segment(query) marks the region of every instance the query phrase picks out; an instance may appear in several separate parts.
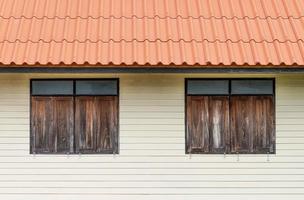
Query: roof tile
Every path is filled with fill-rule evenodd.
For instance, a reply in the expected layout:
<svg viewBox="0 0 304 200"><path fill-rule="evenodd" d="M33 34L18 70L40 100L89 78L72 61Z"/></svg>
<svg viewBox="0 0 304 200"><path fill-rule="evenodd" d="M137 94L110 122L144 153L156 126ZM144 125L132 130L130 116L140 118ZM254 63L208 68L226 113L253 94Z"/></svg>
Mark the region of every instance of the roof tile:
<svg viewBox="0 0 304 200"><path fill-rule="evenodd" d="M164 42L170 40L177 42L181 40L201 42L205 40L210 41L219 41L224 42L228 40L235 42L242 41L247 42L252 40L256 42L266 41L269 42L276 40L283 42L287 41L296 42L304 39L304 17L297 19L292 18L288 19L273 19L269 18L265 19L218 19L214 18L206 19L200 18L196 19L194 18L184 19L180 18L172 19L167 18L163 19L159 18L153 19L148 18L118 19L113 18L107 19L100 18L98 19L90 18L84 19L80 18L74 19L69 18L61 19L58 18L52 19L45 18L41 19L36 18L30 19L21 18L19 19L10 18L6 19L0 18L0 25L3 31L0 31L0 42L5 41L13 42L17 40L23 42L29 41L34 42L41 40L48 42L53 41L60 42L64 40L70 42L77 41L84 42L88 40L92 42L102 41L107 42L111 40L118 42L122 40L129 41L135 40L140 41L146 40L151 41L159 40Z"/></svg>
<svg viewBox="0 0 304 200"><path fill-rule="evenodd" d="M0 0L0 63L7 65L15 63L19 65L26 64L34 65L39 64L65 64L70 65L74 64L129 65L156 65L160 64L167 65L171 64L176 65L234 65L282 65L304 65L304 0L159 0L19 0Z"/></svg>

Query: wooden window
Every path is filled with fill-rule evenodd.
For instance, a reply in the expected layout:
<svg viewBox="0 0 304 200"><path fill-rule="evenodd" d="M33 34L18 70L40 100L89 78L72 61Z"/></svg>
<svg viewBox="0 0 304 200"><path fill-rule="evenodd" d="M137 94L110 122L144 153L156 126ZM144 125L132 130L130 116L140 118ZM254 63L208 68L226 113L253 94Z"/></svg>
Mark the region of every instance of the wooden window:
<svg viewBox="0 0 304 200"><path fill-rule="evenodd" d="M118 80L114 79L105 79L101 80L31 80L31 153L118 153Z"/></svg>
<svg viewBox="0 0 304 200"><path fill-rule="evenodd" d="M195 89L193 89L193 79L188 79L186 83L186 153L275 153L275 127L274 80L270 79L226 79L216 80L208 79L204 80L196 79ZM211 84L214 80L215 84ZM213 87L214 91L210 91Z"/></svg>

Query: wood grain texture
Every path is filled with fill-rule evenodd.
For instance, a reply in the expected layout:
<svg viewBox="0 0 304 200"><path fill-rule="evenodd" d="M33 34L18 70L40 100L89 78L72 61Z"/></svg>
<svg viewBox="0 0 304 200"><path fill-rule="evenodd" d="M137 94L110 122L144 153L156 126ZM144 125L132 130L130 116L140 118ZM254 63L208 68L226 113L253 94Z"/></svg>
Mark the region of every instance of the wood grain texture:
<svg viewBox="0 0 304 200"><path fill-rule="evenodd" d="M118 153L118 111L117 109L118 97L114 96L101 96L97 97L87 96L83 96L81 97L75 97L75 129L76 149L76 153Z"/></svg>
<svg viewBox="0 0 304 200"><path fill-rule="evenodd" d="M73 151L73 110L73 97L32 97L31 124L32 135L31 142L31 153L72 153Z"/></svg>
<svg viewBox="0 0 304 200"><path fill-rule="evenodd" d="M236 153L275 153L275 145L274 110L274 100L272 96L233 96L230 101L231 111L230 125L231 139L231 152Z"/></svg>
<svg viewBox="0 0 304 200"><path fill-rule="evenodd" d="M222 153L227 151L229 146L229 97L219 96L187 96L187 137L186 146L187 153Z"/></svg>

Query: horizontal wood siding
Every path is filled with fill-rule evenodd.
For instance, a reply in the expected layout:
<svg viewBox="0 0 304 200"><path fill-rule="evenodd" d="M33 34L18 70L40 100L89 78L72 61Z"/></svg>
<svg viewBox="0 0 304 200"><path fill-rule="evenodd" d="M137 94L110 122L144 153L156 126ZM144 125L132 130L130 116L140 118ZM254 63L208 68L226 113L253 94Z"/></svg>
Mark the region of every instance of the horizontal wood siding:
<svg viewBox="0 0 304 200"><path fill-rule="evenodd" d="M304 199L304 76L296 75L242 75L241 77L276 77L276 155L263 155L259 154L249 155L185 155L185 113L184 78L199 77L220 77L221 75L191 74L107 74L103 75L93 74L82 75L76 74L72 76L78 78L103 77L120 78L119 119L120 136L119 155L30 155L30 138L29 125L30 111L29 82L30 78L56 78L71 77L71 75L63 74L1 74L0 80L0 200L24 199L39 200L43 199L52 200L64 200L68 199L81 200L105 199L110 200L138 200L177 200L226 199L230 200L253 199L277 200L294 199ZM230 74L222 77L240 77L239 75Z"/></svg>

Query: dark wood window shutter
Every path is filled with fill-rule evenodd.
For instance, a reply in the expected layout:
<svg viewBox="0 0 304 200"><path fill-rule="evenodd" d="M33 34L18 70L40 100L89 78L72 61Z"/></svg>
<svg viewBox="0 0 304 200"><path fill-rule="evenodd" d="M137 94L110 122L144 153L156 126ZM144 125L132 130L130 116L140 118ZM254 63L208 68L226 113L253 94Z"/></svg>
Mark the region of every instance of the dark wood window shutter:
<svg viewBox="0 0 304 200"><path fill-rule="evenodd" d="M76 103L75 110L75 129L76 149L76 153L118 153L118 113L117 109L118 105L118 96L80 96L75 98Z"/></svg>
<svg viewBox="0 0 304 200"><path fill-rule="evenodd" d="M187 96L187 138L186 145L187 153L223 153L229 150L229 144L230 140L229 133L229 96Z"/></svg>
<svg viewBox="0 0 304 200"><path fill-rule="evenodd" d="M274 153L275 149L275 142L274 121L275 117L274 108L274 101L273 96L232 96L230 101L231 109L230 128L231 126L231 149L232 153Z"/></svg>
<svg viewBox="0 0 304 200"><path fill-rule="evenodd" d="M73 114L73 97L48 97L46 96L42 97L36 96L31 99L32 106L31 107L31 127L32 131L31 142L31 153L73 153L73 126L74 128L73 121L74 123Z"/></svg>

